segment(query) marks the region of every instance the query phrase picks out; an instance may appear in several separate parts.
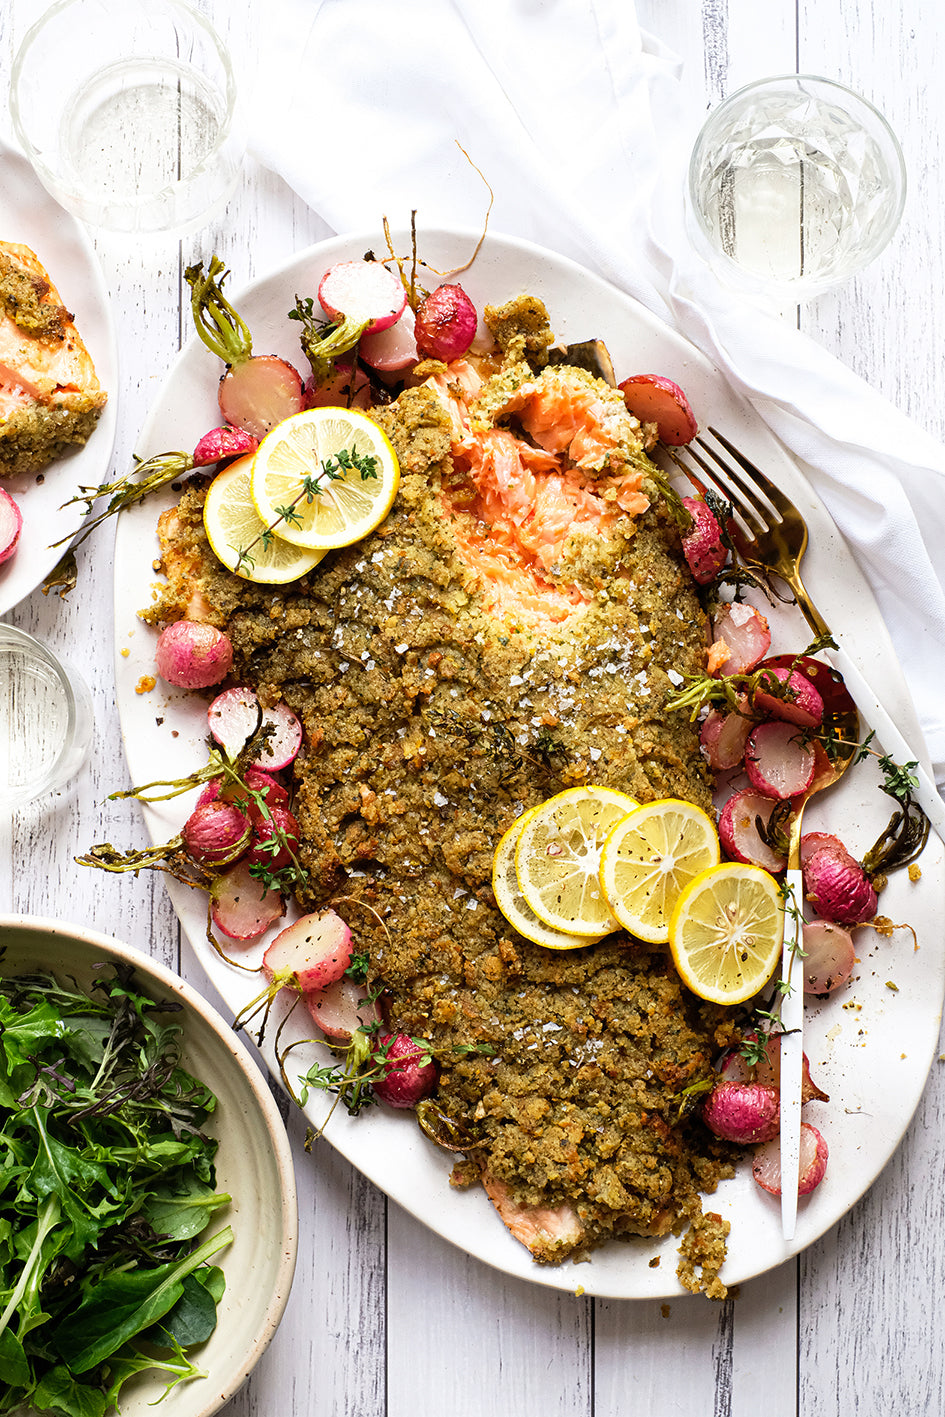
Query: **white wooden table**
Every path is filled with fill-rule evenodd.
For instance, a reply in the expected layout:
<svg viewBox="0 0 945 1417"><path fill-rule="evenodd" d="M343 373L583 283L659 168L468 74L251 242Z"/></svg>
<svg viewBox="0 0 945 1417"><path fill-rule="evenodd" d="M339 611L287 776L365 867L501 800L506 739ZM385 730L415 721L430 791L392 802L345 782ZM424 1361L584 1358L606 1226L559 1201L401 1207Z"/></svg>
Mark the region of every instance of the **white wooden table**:
<svg viewBox="0 0 945 1417"><path fill-rule="evenodd" d="M227 1417L606 1417L633 1411L656 1417L767 1417L893 1414L914 1417L945 1412L945 1351L934 1320L945 1284L945 1077L937 1067L903 1146L864 1200L829 1234L797 1260L751 1283L722 1305L682 1296L667 1303L595 1301L509 1280L430 1234L321 1143L306 1155L300 1117L287 1117L296 1150L303 1243L294 1289L282 1327L247 1386L226 1408ZM799 311L799 323L933 434L945 439L945 278L945 9L926 0L655 0L638 0L639 21L685 58L688 83L711 104L752 78L798 70L840 79L876 101L902 138L911 189L900 234L879 261L845 289ZM144 845L137 806L105 800L128 781L113 694L111 533L106 529L79 551L80 588L65 600L34 592L7 617L82 662L94 692L97 732L91 762L71 788L0 823L0 909L79 921L152 951L213 998L213 991L180 942L177 922L158 876L104 877L76 866L72 857L96 841ZM250 164L224 219L182 244L147 253L101 237L96 245L114 302L122 360L114 475L129 469L136 433L167 366L191 328L181 270L197 256L219 251L242 283L327 233L322 223L278 179ZM201 7L248 52L264 11L251 0L216 0ZM5 0L0 9L0 77L6 80L15 48L43 0Z"/></svg>

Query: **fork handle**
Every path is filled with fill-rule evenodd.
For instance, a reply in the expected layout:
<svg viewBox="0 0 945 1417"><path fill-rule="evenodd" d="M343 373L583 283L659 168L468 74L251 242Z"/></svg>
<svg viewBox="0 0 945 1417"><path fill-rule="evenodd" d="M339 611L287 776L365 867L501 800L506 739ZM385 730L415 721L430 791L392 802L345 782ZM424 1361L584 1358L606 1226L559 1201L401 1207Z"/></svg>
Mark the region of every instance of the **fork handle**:
<svg viewBox="0 0 945 1417"><path fill-rule="evenodd" d="M908 743L864 675L845 650L841 647L831 653L835 667L843 676L846 686L863 715L874 730L886 753L901 765L918 759L918 754ZM931 776L918 762L913 771L918 780L918 786L913 792L913 798L922 808L939 837L945 840L945 804Z"/></svg>

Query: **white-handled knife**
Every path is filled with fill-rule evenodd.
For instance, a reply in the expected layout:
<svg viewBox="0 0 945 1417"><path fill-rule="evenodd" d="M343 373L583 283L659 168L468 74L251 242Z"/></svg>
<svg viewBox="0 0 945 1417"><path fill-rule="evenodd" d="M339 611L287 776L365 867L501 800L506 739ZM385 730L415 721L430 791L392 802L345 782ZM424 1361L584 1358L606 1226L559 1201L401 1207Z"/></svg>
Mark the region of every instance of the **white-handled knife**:
<svg viewBox="0 0 945 1417"><path fill-rule="evenodd" d="M796 1226L800 1164L801 1104L802 1092L804 995L803 988L803 959L796 949L801 943L802 874L795 862L786 874L784 884L784 935L781 977L783 989L780 1016L783 1031L780 1038L780 1146L782 1234L786 1241L793 1240Z"/></svg>

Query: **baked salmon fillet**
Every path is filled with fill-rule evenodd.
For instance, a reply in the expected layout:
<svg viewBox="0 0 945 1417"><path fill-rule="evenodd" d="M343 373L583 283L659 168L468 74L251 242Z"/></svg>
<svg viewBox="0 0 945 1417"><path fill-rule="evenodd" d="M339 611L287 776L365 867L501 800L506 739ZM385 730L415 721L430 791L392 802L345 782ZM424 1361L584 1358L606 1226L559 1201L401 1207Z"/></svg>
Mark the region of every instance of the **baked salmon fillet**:
<svg viewBox="0 0 945 1417"><path fill-rule="evenodd" d="M724 1253L723 1223L702 1215L701 1197L732 1171L730 1149L685 1112L683 1092L711 1076L714 1057L734 1036L724 1011L691 997L677 978L666 947L646 945L623 932L574 950L549 950L521 936L498 910L492 887L493 856L504 831L529 808L567 787L591 783L624 791L641 801L677 795L710 807L712 782L688 717L667 707L674 688L706 665L706 621L646 449L655 434L628 414L620 392L583 370L549 360L534 300L486 312L501 347L489 365L425 363L393 404L371 411L397 448L401 487L387 520L362 542L334 552L289 588L250 584L227 571L210 552L201 520L207 479L195 479L158 525L164 583L142 617L156 625L185 617L212 621L234 644L234 682L252 684L265 702L286 701L304 722L305 743L292 768L307 880L297 897L303 910L337 909L367 954L389 1027L428 1040L439 1067L438 1089L422 1110L426 1135L457 1152L453 1185L481 1184L510 1230L541 1264L582 1256L608 1239L665 1235L693 1224L717 1226L716 1259L685 1284L724 1294L715 1273Z"/></svg>
<svg viewBox="0 0 945 1417"><path fill-rule="evenodd" d="M85 443L95 427L108 395L101 388L91 358L62 299L35 253L25 245L0 242L0 477L39 471L73 446Z"/></svg>

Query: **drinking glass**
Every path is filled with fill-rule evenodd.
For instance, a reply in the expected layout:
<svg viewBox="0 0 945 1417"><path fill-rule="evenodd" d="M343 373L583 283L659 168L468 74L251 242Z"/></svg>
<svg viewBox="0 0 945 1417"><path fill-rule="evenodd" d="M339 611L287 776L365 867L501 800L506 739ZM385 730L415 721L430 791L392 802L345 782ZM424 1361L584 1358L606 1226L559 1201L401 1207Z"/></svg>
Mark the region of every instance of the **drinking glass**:
<svg viewBox="0 0 945 1417"><path fill-rule="evenodd" d="M88 687L77 672L54 654L45 644L17 627L0 622L0 806L13 809L66 784L82 766L89 752L93 729L92 703Z"/></svg>
<svg viewBox="0 0 945 1417"><path fill-rule="evenodd" d="M735 92L710 114L695 143L689 169L686 215L693 244L722 278L737 287L781 299L801 300L837 285L872 261L887 246L897 227L905 201L906 173L900 145L884 117L866 100L838 83L817 76L791 75L757 81Z"/></svg>
<svg viewBox="0 0 945 1417"><path fill-rule="evenodd" d="M234 74L227 50L210 24L183 0L59 0L29 29L15 58L11 78L10 109L16 136L46 188L65 208L92 226L129 234L187 233L204 224L234 191L243 157L245 136Z"/></svg>

